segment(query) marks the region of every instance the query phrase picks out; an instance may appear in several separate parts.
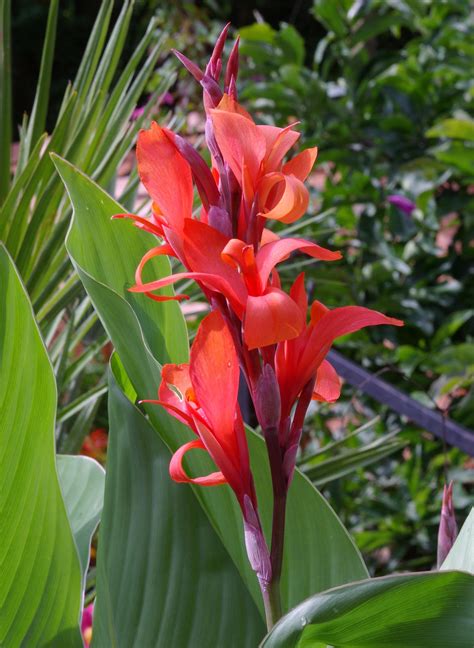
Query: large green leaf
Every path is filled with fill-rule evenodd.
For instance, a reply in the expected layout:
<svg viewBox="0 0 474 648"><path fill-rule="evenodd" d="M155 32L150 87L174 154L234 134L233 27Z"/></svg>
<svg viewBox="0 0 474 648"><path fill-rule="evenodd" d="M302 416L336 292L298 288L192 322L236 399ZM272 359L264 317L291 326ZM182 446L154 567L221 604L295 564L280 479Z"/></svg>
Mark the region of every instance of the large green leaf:
<svg viewBox="0 0 474 648"><path fill-rule="evenodd" d="M2 379L0 383L0 571L0 645L10 648L21 646L82 646L78 625L81 601L81 573L79 560L62 498L55 465L54 422L56 407L56 390L52 368L35 322L30 302L14 266L2 244L0 250L0 354Z"/></svg>
<svg viewBox="0 0 474 648"><path fill-rule="evenodd" d="M466 571L474 574L474 507L470 512L461 529L458 536L449 553L442 565L440 570L451 570L456 569Z"/></svg>
<svg viewBox="0 0 474 648"><path fill-rule="evenodd" d="M58 455L57 460L57 465L62 494L66 507L71 527L79 554L83 573L85 575L89 562L89 554L91 538L100 520L103 505L105 477L105 470L94 460L84 456L78 456Z"/></svg>
<svg viewBox="0 0 474 648"><path fill-rule="evenodd" d="M373 579L340 587L317 595L307 600L282 618L263 642L261 648L309 648L329 644L338 648L448 648L472 648L474 635L474 576L460 572L432 573L402 575Z"/></svg>
<svg viewBox="0 0 474 648"><path fill-rule="evenodd" d="M110 221L111 216L122 209L96 185L67 162L55 157L55 163L66 185L74 207L74 219L67 241L68 251L114 345L137 394L142 398L154 397L160 378L160 361L182 361L186 356L187 341L183 319L177 303L158 304L126 290L131 284L135 267L143 254L154 244L154 239L125 221ZM297 472L290 493L283 582L284 608L288 609L312 593L368 575L359 553L335 514L321 495L301 474ZM228 486L210 489L198 488L194 491L253 595L260 606L260 595L255 576L248 563L243 541L241 514ZM257 490L264 524L268 532L272 504L266 452L261 438L251 432L249 439ZM191 438L189 432L164 413L161 408L150 406L147 411L154 426L171 451ZM194 474L202 474L211 468L205 453L194 453L189 463ZM167 259L159 258L151 261L150 276L163 276L171 271Z"/></svg>
<svg viewBox="0 0 474 648"><path fill-rule="evenodd" d="M102 648L113 646L144 646L148 648L168 646L206 648L210 646L255 647L266 632L263 620L211 525L190 489L181 487L170 480L168 469L170 453L141 412L126 398L111 375L109 394L109 419L110 423L104 515L101 523L97 564L97 596L94 618L93 645Z"/></svg>

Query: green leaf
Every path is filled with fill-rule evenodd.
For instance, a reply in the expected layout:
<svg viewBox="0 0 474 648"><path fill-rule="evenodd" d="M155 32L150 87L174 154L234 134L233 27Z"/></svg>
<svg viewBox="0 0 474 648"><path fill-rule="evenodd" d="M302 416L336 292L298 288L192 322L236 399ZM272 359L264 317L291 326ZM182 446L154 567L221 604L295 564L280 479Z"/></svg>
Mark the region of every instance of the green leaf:
<svg viewBox="0 0 474 648"><path fill-rule="evenodd" d="M109 412L110 422L104 514L101 522L97 563L97 595L93 628L94 646L192 646L198 648L216 646L255 647L265 634L264 623L215 531L211 526L190 488L174 483L169 476L170 453L145 417L123 394L111 371L109 387ZM178 613L183 622L178 622L174 612ZM115 357L113 367L119 365Z"/></svg>
<svg viewBox="0 0 474 648"><path fill-rule="evenodd" d="M58 455L57 460L58 473L63 497L80 559L84 579L88 568L89 560L90 542L100 520L104 497L105 471L99 463L89 457L79 456Z"/></svg>
<svg viewBox="0 0 474 648"><path fill-rule="evenodd" d="M470 119L461 119L449 118L451 119L446 119L440 122L427 131L426 136L431 138L444 137L456 139L462 139L472 141L474 141L474 120Z"/></svg>
<svg viewBox="0 0 474 648"><path fill-rule="evenodd" d="M27 137L28 143L23 152L27 157L32 146L34 146L37 140L44 131L46 126L46 120L48 107L52 74L59 4L59 0L51 0L49 7L48 18L39 74L34 103L29 121Z"/></svg>
<svg viewBox="0 0 474 648"><path fill-rule="evenodd" d="M442 570L452 570L454 569L466 571L474 574L474 507L470 512L462 527L456 540L448 555L440 568Z"/></svg>
<svg viewBox="0 0 474 648"><path fill-rule="evenodd" d="M160 381L161 369L159 362L182 362L187 357L187 341L184 321L177 303L158 304L126 289L132 282L134 270L141 257L155 243L153 238L124 220L111 221L111 215L122 212L121 208L96 185L67 162L55 157L55 163L66 185L74 207L74 219L67 240L68 251L103 323L111 338L139 398L154 398ZM298 472L291 487L287 531L287 552L284 567L283 586L284 604L287 609L312 593L368 575L359 553L332 509L305 477ZM224 487L209 489L196 487L194 491L257 602L260 606L260 593L255 576L248 563L243 541L241 513L230 488ZM271 482L268 472L268 462L262 437L250 432L249 441L262 517L268 530L271 513ZM147 406L147 412L153 425L172 452L191 438L190 432L156 406ZM194 453L189 462L192 474L205 474L213 466L204 453ZM168 259L156 258L150 262L150 276L161 276L171 273ZM305 561L299 559L304 553Z"/></svg>
<svg viewBox="0 0 474 648"><path fill-rule="evenodd" d="M30 302L11 259L2 244L0 251L0 354L2 361L2 379L0 383L0 509L0 608L0 645L8 647L27 646L82 646L78 624L81 601L81 573L79 560L61 493L55 464L54 425L56 406L56 390L52 368L35 322Z"/></svg>
<svg viewBox="0 0 474 648"><path fill-rule="evenodd" d="M308 599L280 620L262 644L262 648L308 648L327 643L338 648L420 648L471 648L474 634L474 577L460 572L432 573L400 575L373 579L333 589Z"/></svg>

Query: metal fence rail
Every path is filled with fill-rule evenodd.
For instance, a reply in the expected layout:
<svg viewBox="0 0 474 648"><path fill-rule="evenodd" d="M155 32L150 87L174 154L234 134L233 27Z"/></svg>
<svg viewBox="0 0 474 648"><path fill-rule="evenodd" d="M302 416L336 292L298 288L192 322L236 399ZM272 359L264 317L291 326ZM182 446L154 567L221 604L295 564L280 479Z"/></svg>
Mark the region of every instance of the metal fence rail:
<svg viewBox="0 0 474 648"><path fill-rule="evenodd" d="M340 376L352 385L381 403L386 405L399 414L405 416L418 425L430 432L437 437L473 456L474 456L474 432L450 419L441 412L432 410L428 408L377 376L372 374L332 349L327 357Z"/></svg>

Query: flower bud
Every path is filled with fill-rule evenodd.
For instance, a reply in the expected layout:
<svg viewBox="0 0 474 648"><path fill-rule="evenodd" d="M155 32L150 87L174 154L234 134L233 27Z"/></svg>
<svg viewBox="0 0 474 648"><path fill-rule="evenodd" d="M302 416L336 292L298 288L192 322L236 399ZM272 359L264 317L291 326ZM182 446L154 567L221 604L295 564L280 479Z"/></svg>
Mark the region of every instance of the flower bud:
<svg viewBox="0 0 474 648"><path fill-rule="evenodd" d="M271 580L272 571L269 552L257 514L250 498L248 495L244 495L244 531L245 543L248 557L251 567L255 571L262 586L266 587Z"/></svg>
<svg viewBox="0 0 474 648"><path fill-rule="evenodd" d="M254 396L254 400L257 417L263 431L271 429L278 429L280 423L281 405L279 385L274 371L270 364L264 364L262 372L257 382Z"/></svg>
<svg viewBox="0 0 474 648"><path fill-rule="evenodd" d="M438 535L438 540L437 563L439 569L450 551L456 539L458 532L452 500L452 492L453 484L452 480L448 486L444 485L442 507Z"/></svg>

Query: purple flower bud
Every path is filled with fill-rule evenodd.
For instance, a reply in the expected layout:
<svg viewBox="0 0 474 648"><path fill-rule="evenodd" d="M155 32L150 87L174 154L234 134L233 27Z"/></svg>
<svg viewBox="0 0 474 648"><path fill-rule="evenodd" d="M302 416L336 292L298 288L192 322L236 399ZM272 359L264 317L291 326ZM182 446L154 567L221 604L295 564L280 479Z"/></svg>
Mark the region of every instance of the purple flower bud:
<svg viewBox="0 0 474 648"><path fill-rule="evenodd" d="M238 74L239 64L239 44L240 38L238 37L234 44L227 63L225 75L224 85L226 92L230 95L235 99L237 99L235 88L237 78Z"/></svg>
<svg viewBox="0 0 474 648"><path fill-rule="evenodd" d="M245 543L248 557L251 567L255 571L262 586L266 587L271 580L272 573L270 557L268 549L258 517L251 500L248 495L244 495L244 531Z"/></svg>
<svg viewBox="0 0 474 648"><path fill-rule="evenodd" d="M394 194L387 197L388 202L394 206L402 212L408 216L410 216L416 207L415 203L406 197L398 194Z"/></svg>
<svg viewBox="0 0 474 648"><path fill-rule="evenodd" d="M225 25L218 38L215 45L210 59L206 67L206 74L212 77L216 81L218 81L222 67L222 55L228 31L230 27L230 22Z"/></svg>
<svg viewBox="0 0 474 648"><path fill-rule="evenodd" d="M219 201L220 195L213 176L209 168L201 156L192 145L176 133L174 136L174 143L181 154L187 161L190 165L195 182L202 201L205 208L208 209L210 205L217 205Z"/></svg>
<svg viewBox="0 0 474 648"><path fill-rule="evenodd" d="M264 432L271 429L275 430L279 428L281 411L281 403L279 385L274 371L270 364L264 364L262 372L257 382L254 397L254 401L257 418Z"/></svg>
<svg viewBox="0 0 474 648"><path fill-rule="evenodd" d="M283 458L283 471L286 481L287 487L289 487L291 483L293 477L296 464L296 458L299 446L299 442L290 446L286 451Z"/></svg>
<svg viewBox="0 0 474 648"><path fill-rule="evenodd" d="M204 75L197 65L180 52L174 49L171 50L184 66L199 83Z"/></svg>
<svg viewBox="0 0 474 648"><path fill-rule="evenodd" d="M452 498L452 493L453 483L452 480L448 486L444 485L442 507L438 535L438 540L437 563L439 569L446 558L456 539L458 531L454 510Z"/></svg>

